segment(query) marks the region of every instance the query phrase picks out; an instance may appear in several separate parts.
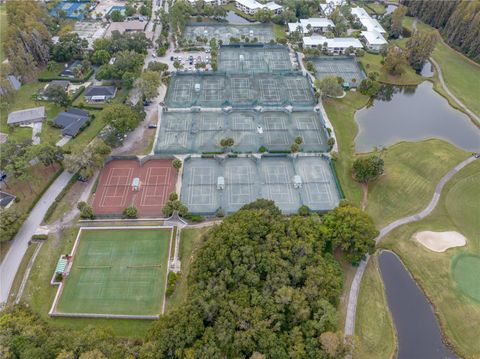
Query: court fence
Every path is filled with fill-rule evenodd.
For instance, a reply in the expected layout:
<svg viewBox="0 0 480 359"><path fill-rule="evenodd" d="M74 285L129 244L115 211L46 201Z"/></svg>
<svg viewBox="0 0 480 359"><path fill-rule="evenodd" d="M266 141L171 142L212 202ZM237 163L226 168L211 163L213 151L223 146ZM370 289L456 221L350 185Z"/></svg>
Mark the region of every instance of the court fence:
<svg viewBox="0 0 480 359"><path fill-rule="evenodd" d="M350 87L357 87L366 76L361 62L357 61L356 57L348 56L311 56L304 59L313 63L316 71L316 78L320 80L327 76L333 76L340 77L344 80L344 84Z"/></svg>
<svg viewBox="0 0 480 359"><path fill-rule="evenodd" d="M231 39L233 38L237 41L247 41L251 43L269 43L276 40L272 24L236 24L222 23L188 22L183 33L183 38L194 44L202 45L214 38L215 39L223 44L229 44Z"/></svg>

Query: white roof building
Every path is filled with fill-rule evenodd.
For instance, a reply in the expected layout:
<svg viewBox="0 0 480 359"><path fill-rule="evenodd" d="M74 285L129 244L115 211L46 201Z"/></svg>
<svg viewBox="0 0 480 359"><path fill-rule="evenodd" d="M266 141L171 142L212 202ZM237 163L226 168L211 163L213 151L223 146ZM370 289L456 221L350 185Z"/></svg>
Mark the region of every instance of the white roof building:
<svg viewBox="0 0 480 359"><path fill-rule="evenodd" d="M312 36L310 37L303 37L303 45L306 47L318 47L319 45L323 46L326 42L327 46L327 50L332 53L343 53L346 49L350 48L359 49L363 48L362 44L358 39L354 38L327 38L323 36Z"/></svg>
<svg viewBox="0 0 480 359"><path fill-rule="evenodd" d="M345 4L346 2L346 0L326 0L326 3L324 4L320 4L320 7L324 15L328 16L339 6L341 6Z"/></svg>
<svg viewBox="0 0 480 359"><path fill-rule="evenodd" d="M334 28L335 26L332 20L325 18L311 18L307 19L300 19L300 22L294 23L288 23L289 32L296 31L300 27L303 31L303 33L308 33L308 25L310 25L313 31L322 31L322 32L326 31L330 28Z"/></svg>
<svg viewBox="0 0 480 359"><path fill-rule="evenodd" d="M7 124L12 125L18 124L22 125L31 124L36 122L40 122L44 121L46 117L45 112L45 106L40 106L42 107L38 107L21 110L10 112L8 115Z"/></svg>
<svg viewBox="0 0 480 359"><path fill-rule="evenodd" d="M388 43L385 39L379 32L375 31L362 31L361 34L367 43L371 45L385 45Z"/></svg>
<svg viewBox="0 0 480 359"><path fill-rule="evenodd" d="M372 18L363 8L359 7L356 7L351 9L351 13L358 18L362 25L363 26L368 30L366 31L376 31L382 34L387 33L377 20Z"/></svg>
<svg viewBox="0 0 480 359"><path fill-rule="evenodd" d="M265 9L273 11L275 14L279 14L282 10L282 6L279 5L272 1L265 4L259 3L258 1L254 0L235 0L236 6L237 8L247 14L254 15L257 11L261 9Z"/></svg>

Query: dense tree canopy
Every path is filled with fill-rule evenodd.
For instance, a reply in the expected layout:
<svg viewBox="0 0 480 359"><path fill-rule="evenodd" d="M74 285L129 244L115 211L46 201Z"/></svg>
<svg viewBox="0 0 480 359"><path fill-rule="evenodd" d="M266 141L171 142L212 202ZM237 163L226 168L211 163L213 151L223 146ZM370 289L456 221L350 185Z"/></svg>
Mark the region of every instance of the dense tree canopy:
<svg viewBox="0 0 480 359"><path fill-rule="evenodd" d="M86 39L82 39L77 33L69 33L60 37L58 42L51 47L51 53L52 59L58 62L64 62L69 61L73 59L83 59L84 53L88 47L88 42Z"/></svg>
<svg viewBox="0 0 480 359"><path fill-rule="evenodd" d="M412 37L408 41L406 47L408 51L408 60L411 66L417 71L421 71L423 66L430 56L435 48L437 42L438 36L435 32L431 32L415 31Z"/></svg>
<svg viewBox="0 0 480 359"><path fill-rule="evenodd" d="M49 18L47 12L40 2L32 0L25 0L21 1L9 1L6 3L7 19L8 24L4 42L2 45L9 60L14 74L21 76L23 81L30 81L34 79L39 68L47 64L50 55L49 51L51 43L51 34L47 26Z"/></svg>
<svg viewBox="0 0 480 359"><path fill-rule="evenodd" d="M366 183L375 179L382 175L384 171L384 162L382 158L376 155L372 155L368 156L363 156L355 160L353 164L353 169L356 180L360 182Z"/></svg>
<svg viewBox="0 0 480 359"><path fill-rule="evenodd" d="M101 66L96 73L96 78L100 80L103 79L121 79L125 73L136 73L140 71L142 64L143 66L144 56L131 50L127 50L119 52L115 55L115 62L112 64L105 64Z"/></svg>
<svg viewBox="0 0 480 359"><path fill-rule="evenodd" d="M446 42L452 46L478 62L480 62L480 1L459 0L449 1L438 1L433 5L431 1L427 0L402 0L401 2L408 7L408 15L418 17L424 22L440 30L441 33Z"/></svg>
<svg viewBox="0 0 480 359"><path fill-rule="evenodd" d="M101 112L101 116L107 125L109 125L117 130L117 132L123 135L137 127L138 124L141 119L137 111L133 110L135 109L130 106L125 104L112 104L105 107Z"/></svg>
<svg viewBox="0 0 480 359"><path fill-rule="evenodd" d="M245 207L227 218L210 232L205 244L197 254L188 279L189 289L187 302L181 310L169 314L155 325L150 335L149 342L144 345L143 354L151 358L167 358L196 357L221 358L251 357L255 353L270 358L328 358L319 339L322 333L336 330L336 307L343 283L341 268L326 248L328 229L313 217L300 217L284 218L271 201L261 200Z"/></svg>

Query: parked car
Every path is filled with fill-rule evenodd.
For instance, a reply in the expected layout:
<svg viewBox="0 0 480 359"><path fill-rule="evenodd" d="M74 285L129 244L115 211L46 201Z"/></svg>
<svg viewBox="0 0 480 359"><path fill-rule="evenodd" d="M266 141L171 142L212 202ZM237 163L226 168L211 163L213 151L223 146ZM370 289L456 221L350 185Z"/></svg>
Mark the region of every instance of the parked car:
<svg viewBox="0 0 480 359"><path fill-rule="evenodd" d="M148 123L148 128L151 129L157 128L157 124L155 123L150 123L149 125Z"/></svg>

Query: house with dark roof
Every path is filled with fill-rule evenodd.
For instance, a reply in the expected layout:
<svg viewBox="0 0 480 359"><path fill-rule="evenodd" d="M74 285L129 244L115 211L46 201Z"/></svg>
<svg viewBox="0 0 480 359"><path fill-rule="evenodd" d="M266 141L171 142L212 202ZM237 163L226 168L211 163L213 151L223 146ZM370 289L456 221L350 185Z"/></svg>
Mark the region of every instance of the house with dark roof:
<svg viewBox="0 0 480 359"><path fill-rule="evenodd" d="M90 114L86 111L74 108L70 108L63 112L62 112L53 120L56 127L62 128L62 135L65 136L75 137L86 125L90 119Z"/></svg>
<svg viewBox="0 0 480 359"><path fill-rule="evenodd" d="M89 86L85 91L84 97L87 102L104 102L115 97L117 90L118 89L114 86Z"/></svg>
<svg viewBox="0 0 480 359"><path fill-rule="evenodd" d="M6 209L10 207L13 204L16 197L15 196L2 191L0 191L0 208L2 209Z"/></svg>
<svg viewBox="0 0 480 359"><path fill-rule="evenodd" d="M46 118L45 109L44 105L40 107L32 108L16 111L10 112L8 115L7 125L19 125L21 126L30 125L37 122L43 122Z"/></svg>
<svg viewBox="0 0 480 359"><path fill-rule="evenodd" d="M68 91L68 89L70 85L70 81L66 80L52 80L47 87L52 87L56 86L57 87L61 87L64 91Z"/></svg>
<svg viewBox="0 0 480 359"><path fill-rule="evenodd" d="M77 66L81 66L81 61L79 60L75 60L70 64L64 68L64 69L59 75L62 77L75 78L74 74L74 70Z"/></svg>

